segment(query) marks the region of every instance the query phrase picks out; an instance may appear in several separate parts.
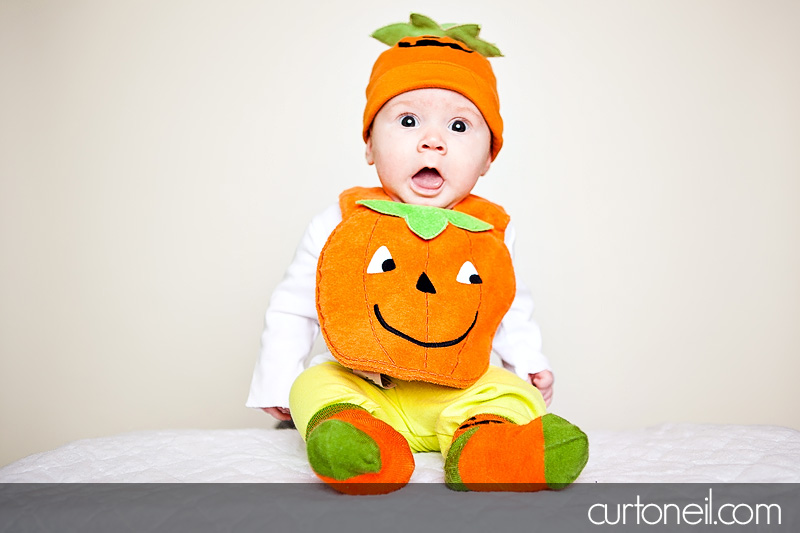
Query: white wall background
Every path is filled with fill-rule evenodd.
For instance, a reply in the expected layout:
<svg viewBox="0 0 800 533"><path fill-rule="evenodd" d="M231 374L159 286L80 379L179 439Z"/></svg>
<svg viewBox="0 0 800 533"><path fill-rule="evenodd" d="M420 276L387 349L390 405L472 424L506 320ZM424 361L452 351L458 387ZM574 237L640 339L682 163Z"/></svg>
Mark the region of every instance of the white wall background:
<svg viewBox="0 0 800 533"><path fill-rule="evenodd" d="M310 217L350 186L378 183L364 162L360 128L364 89L373 60L385 47L367 36L373 29L420 11L442 22L480 22L486 39L497 43L507 56L494 60L507 130L505 147L476 192L507 206L519 229L518 266L534 293L546 351L557 371L555 411L588 428L634 428L666 422L777 424L800 428L797 378L800 366L800 3L790 0L630 0L378 2L247 1L3 0L0 11L0 464L77 439L155 428L222 428L272 425L270 417L244 407L266 305Z"/></svg>

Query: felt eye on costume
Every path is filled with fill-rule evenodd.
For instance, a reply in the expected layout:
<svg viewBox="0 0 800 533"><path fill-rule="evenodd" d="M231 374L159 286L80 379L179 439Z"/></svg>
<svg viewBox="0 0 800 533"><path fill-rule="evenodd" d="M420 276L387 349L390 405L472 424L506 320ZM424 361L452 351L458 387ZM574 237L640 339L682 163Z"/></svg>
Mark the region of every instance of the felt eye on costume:
<svg viewBox="0 0 800 533"><path fill-rule="evenodd" d="M387 247L382 245L375 253L365 271L369 274L381 273L388 272L395 269L396 267L395 263Z"/></svg>
<svg viewBox="0 0 800 533"><path fill-rule="evenodd" d="M410 128L416 127L418 124L417 118L412 115L404 115L400 120L400 122L403 127Z"/></svg>
<svg viewBox="0 0 800 533"><path fill-rule="evenodd" d="M481 284L482 280L474 266L470 261L466 261L461 267L458 274L456 279L459 283L466 284Z"/></svg>
<svg viewBox="0 0 800 533"><path fill-rule="evenodd" d="M451 131L458 133L462 133L466 132L469 128L466 122L457 118L456 120L452 121L448 126Z"/></svg>

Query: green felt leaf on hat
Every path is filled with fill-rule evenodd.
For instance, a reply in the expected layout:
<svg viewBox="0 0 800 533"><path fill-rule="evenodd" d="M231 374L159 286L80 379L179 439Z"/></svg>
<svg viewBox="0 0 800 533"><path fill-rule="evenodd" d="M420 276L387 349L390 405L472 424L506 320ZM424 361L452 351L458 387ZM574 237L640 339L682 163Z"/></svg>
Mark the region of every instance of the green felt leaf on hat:
<svg viewBox="0 0 800 533"><path fill-rule="evenodd" d="M410 16L410 22L413 26L421 28L427 28L439 30L442 29L441 26L432 19L424 15L416 13L412 13Z"/></svg>
<svg viewBox="0 0 800 533"><path fill-rule="evenodd" d="M393 46L402 39L406 37L420 37L424 35L429 35L432 33L430 29L416 27L407 23L398 23L383 27L375 31L371 36L385 44Z"/></svg>
<svg viewBox="0 0 800 533"><path fill-rule="evenodd" d="M497 46L478 37L480 26L476 24L465 24L452 27L446 30L446 35L462 42L472 49L486 57L498 57L503 55L497 47Z"/></svg>
<svg viewBox="0 0 800 533"><path fill-rule="evenodd" d="M385 215L403 218L410 230L420 237L425 240L431 240L443 232L449 223L464 230L472 232L481 232L493 229L492 225L468 214L457 211L428 206L422 206L384 200L358 200L358 204Z"/></svg>
<svg viewBox="0 0 800 533"><path fill-rule="evenodd" d="M397 42L406 37L417 37L428 35L439 37L450 37L463 43L473 50L486 57L498 57L503 55L497 46L484 40L479 37L480 25L476 24L439 24L429 17L418 13L412 13L408 23L399 23L387 25L373 32L372 37L390 46L394 46Z"/></svg>

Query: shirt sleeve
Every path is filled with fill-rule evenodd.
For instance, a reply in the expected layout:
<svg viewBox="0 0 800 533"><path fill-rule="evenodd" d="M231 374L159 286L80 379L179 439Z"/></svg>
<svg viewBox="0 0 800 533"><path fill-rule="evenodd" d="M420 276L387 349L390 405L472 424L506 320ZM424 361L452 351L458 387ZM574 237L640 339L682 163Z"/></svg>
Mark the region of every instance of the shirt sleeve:
<svg viewBox="0 0 800 533"><path fill-rule="evenodd" d="M527 381L529 375L545 370L552 370L548 361L541 351L542 343L541 331L538 325L533 319L534 304L530 290L516 274L516 295L510 308L501 323L493 341L493 349L500 358L505 367ZM510 223L505 231L505 241L513 260L514 255L515 229Z"/></svg>
<svg viewBox="0 0 800 533"><path fill-rule="evenodd" d="M282 280L273 291L265 317L265 324L262 334L260 352L256 363L246 406L255 408L274 407L288 407L290 386L303 370L309 366L311 351L319 332L319 325L315 301L315 289L317 262L322 249L330 234L341 221L341 211L336 203L312 219Z"/></svg>

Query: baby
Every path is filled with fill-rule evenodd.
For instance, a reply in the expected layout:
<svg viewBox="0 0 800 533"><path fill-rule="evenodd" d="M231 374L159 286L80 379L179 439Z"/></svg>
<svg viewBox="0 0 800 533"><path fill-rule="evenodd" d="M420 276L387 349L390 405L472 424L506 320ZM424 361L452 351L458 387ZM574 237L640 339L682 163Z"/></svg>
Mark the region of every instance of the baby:
<svg viewBox="0 0 800 533"><path fill-rule="evenodd" d="M576 478L586 458L564 468L570 472L558 480L545 478L547 437L555 431L585 451L585 437L577 428L553 415L544 415L553 393L553 374L541 351L539 327L531 320L533 305L529 292L517 281L512 303L494 335L492 346L506 369L492 366L477 382L461 388L425 383L420 393L419 384L374 372L352 370L335 362L330 352L306 361L320 329L316 304L318 263L323 247L342 220L346 191L339 202L313 219L282 282L275 289L267 312L261 353L255 370L247 406L260 408L280 420L292 419L306 440L312 468L324 480L342 492L365 492L351 487L364 480L391 490L406 483L414 467L410 452L440 450L448 459L447 480L452 489L477 488L465 479L469 460L484 468L486 454L458 458L464 454L468 430L477 426L494 431L485 438L499 446L504 439L514 451L496 463L504 475L474 478L479 485L491 478L493 490L523 490L568 484ZM474 50L489 44L477 39L477 28L464 41L451 38L464 32L446 31L425 17L412 14L412 24L424 25L427 35L390 39L391 48L378 57L369 80L363 126L367 164L375 166L382 190L374 193L391 201L448 210L474 201L471 191L480 177L486 174L502 146L503 127L494 75L488 59ZM440 405L424 415L398 412L396 404L418 399L431 393L421 405ZM342 451L342 442L367 441L366 449L374 449L374 457L365 456L360 443L354 459ZM509 251L513 249L514 229L508 224L500 234ZM421 276L416 288L424 292L436 291L427 276ZM531 446L540 448L534 461L527 457ZM488 452L493 460L503 454L494 449ZM502 209L487 202L503 216Z"/></svg>

